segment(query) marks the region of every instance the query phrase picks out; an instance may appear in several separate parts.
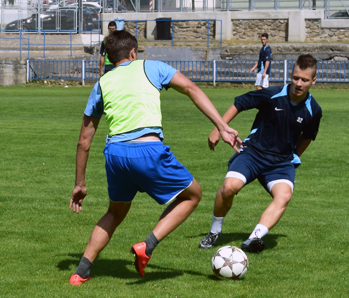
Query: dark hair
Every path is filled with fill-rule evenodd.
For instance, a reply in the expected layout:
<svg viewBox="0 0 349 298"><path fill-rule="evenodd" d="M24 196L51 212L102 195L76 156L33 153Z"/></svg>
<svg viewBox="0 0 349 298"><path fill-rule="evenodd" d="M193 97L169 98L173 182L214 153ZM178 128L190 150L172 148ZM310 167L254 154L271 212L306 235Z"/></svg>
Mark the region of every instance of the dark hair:
<svg viewBox="0 0 349 298"><path fill-rule="evenodd" d="M299 56L294 66L297 65L301 70L305 70L306 69L311 68L314 70L313 75L314 78L316 76L317 68L317 61L312 55L308 54L304 54Z"/></svg>
<svg viewBox="0 0 349 298"><path fill-rule="evenodd" d="M268 40L268 33L263 33L262 32L261 37L266 37Z"/></svg>
<svg viewBox="0 0 349 298"><path fill-rule="evenodd" d="M108 58L114 65L121 60L129 58L130 51L134 48L137 52L138 48L138 43L136 38L128 32L124 30L115 31L110 34L106 39L105 45L106 51L108 55Z"/></svg>
<svg viewBox="0 0 349 298"><path fill-rule="evenodd" d="M116 27L116 22L114 21L110 21L108 24L108 28L111 27Z"/></svg>

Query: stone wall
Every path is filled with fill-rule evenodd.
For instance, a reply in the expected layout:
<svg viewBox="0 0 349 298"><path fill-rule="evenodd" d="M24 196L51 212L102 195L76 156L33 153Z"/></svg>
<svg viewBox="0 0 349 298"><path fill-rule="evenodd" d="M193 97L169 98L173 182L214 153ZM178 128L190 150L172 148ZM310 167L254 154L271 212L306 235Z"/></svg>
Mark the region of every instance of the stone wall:
<svg viewBox="0 0 349 298"><path fill-rule="evenodd" d="M254 41L259 40L261 34L265 32L269 33L269 39L275 42L288 41L287 35L288 29L288 20L284 19L285 20L278 20L274 19L264 20L253 19L251 20L232 20L232 40L252 40Z"/></svg>
<svg viewBox="0 0 349 298"><path fill-rule="evenodd" d="M146 39L146 22L144 21L140 21L142 22L137 22L137 39ZM124 29L134 35L136 34L136 22L127 22L127 20L124 24Z"/></svg>
<svg viewBox="0 0 349 298"><path fill-rule="evenodd" d="M214 40L215 36L215 22L199 21L184 21L182 22L174 22L174 37L175 39L184 40L206 40L207 38L207 32L208 22L209 24L209 38Z"/></svg>
<svg viewBox="0 0 349 298"><path fill-rule="evenodd" d="M321 25L321 19L307 19L305 20L306 28L306 41L328 41L332 42L348 40L349 38L349 20L348 22L348 26L345 28L322 28Z"/></svg>
<svg viewBox="0 0 349 298"><path fill-rule="evenodd" d="M167 18L178 21L184 20L175 24L175 30L174 39L178 35L180 39L191 40L201 38L201 40L207 38L207 20L211 20L217 22L212 27L210 22L210 39L221 40L231 40L256 41L262 32L269 32L271 40L278 42L291 42L320 41L329 40L332 42L342 41L348 38L349 23L347 19L325 19L325 11L319 9L315 10L280 10L246 11L226 11L176 12L126 13L121 15L116 13L110 13L102 14L101 18L103 22L103 33L107 32L107 22L114 19L115 20L121 17L126 22L132 23L132 20L137 20L146 24L138 34L138 37L146 38L148 41L156 39L156 20L160 18Z"/></svg>
<svg viewBox="0 0 349 298"><path fill-rule="evenodd" d="M204 21L173 21L174 29L174 40L186 40L190 41L201 40L207 40L207 28L209 22L209 35L210 39L215 39L215 21L210 22ZM137 39L147 39L146 32L146 28L147 22L143 21L139 21L141 22L137 22ZM132 22L125 21L124 28L132 34L135 35L136 23ZM169 29L172 34L172 22ZM155 26L154 31L157 30Z"/></svg>
<svg viewBox="0 0 349 298"><path fill-rule="evenodd" d="M22 85L26 83L26 60L17 58L18 59L6 59L0 60L0 84L1 86Z"/></svg>

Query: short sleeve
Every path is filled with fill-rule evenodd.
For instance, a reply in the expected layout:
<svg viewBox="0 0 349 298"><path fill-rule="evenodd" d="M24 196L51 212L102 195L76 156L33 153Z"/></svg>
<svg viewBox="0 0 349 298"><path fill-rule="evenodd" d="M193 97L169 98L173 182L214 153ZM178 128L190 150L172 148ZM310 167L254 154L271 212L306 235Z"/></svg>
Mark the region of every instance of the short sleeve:
<svg viewBox="0 0 349 298"><path fill-rule="evenodd" d="M102 117L104 111L103 102L101 91L101 89L98 81L94 86L93 90L92 90L87 103L84 113L85 115L100 118Z"/></svg>
<svg viewBox="0 0 349 298"><path fill-rule="evenodd" d="M167 89L170 82L173 77L177 71L176 69L169 65L161 61L145 60L144 69L145 67L145 72L150 82L160 91L164 88Z"/></svg>

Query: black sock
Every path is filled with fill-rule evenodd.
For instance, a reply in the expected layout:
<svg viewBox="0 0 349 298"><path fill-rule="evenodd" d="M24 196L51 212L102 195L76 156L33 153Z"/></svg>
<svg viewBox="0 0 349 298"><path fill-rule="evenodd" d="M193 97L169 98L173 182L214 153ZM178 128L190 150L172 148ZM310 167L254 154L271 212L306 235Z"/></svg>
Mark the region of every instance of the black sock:
<svg viewBox="0 0 349 298"><path fill-rule="evenodd" d="M152 231L145 240L146 246L146 254L149 258L151 256L153 251L157 245L158 245L160 241L157 239L153 233Z"/></svg>
<svg viewBox="0 0 349 298"><path fill-rule="evenodd" d="M91 267L93 263L85 257L83 256L81 259L81 260L77 269L76 270L75 274L78 274L80 277L85 278L89 277L90 271L90 267Z"/></svg>

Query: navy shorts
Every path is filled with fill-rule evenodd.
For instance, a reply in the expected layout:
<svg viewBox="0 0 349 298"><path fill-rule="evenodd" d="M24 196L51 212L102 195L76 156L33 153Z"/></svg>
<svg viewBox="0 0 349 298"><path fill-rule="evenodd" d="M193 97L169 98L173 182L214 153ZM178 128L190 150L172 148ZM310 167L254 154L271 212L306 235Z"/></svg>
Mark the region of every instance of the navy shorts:
<svg viewBox="0 0 349 298"><path fill-rule="evenodd" d="M295 166L289 161L284 162L275 164L271 163L245 151L241 151L241 153L237 153L233 155L228 164L228 170L226 178L230 177L237 178L243 181L245 185L257 179L260 180L259 181L268 192L271 192L271 188L278 183L284 183L289 184L293 192L294 187L295 175Z"/></svg>
<svg viewBox="0 0 349 298"><path fill-rule="evenodd" d="M165 204L173 200L180 193L191 185L193 177L187 169L181 164L177 160L170 150L170 147L164 145L159 141L147 142L136 143L118 142L106 145L104 151L106 162L105 164L108 184L108 191L110 200L114 202L131 202L138 191L145 192L160 204Z"/></svg>

